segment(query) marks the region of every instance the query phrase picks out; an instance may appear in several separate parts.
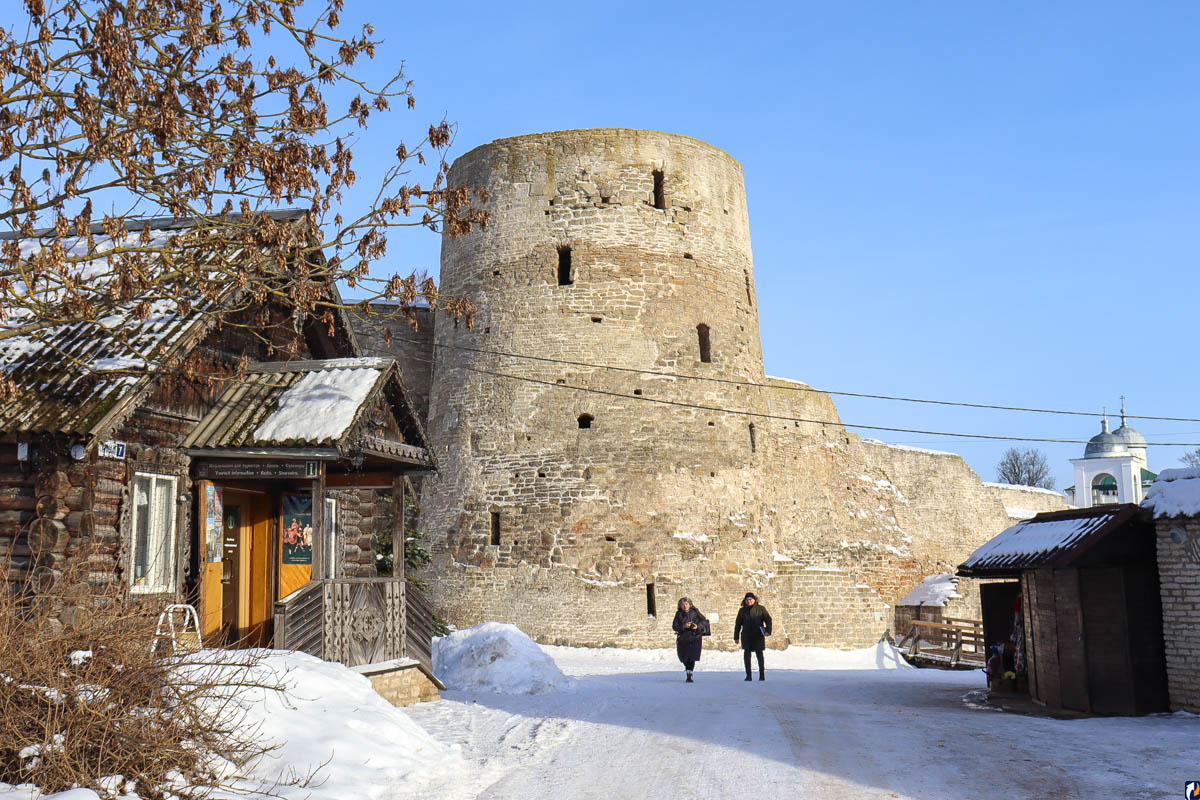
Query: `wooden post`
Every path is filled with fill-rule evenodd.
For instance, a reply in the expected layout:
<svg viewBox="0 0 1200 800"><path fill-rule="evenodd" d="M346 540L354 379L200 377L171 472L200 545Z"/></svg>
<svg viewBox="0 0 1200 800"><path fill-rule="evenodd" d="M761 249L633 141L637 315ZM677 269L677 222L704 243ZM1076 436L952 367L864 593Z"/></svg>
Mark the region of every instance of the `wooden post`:
<svg viewBox="0 0 1200 800"><path fill-rule="evenodd" d="M392 540L393 552L393 577L404 578L405 510L405 479L403 473L396 472L393 476L392 500L393 504Z"/></svg>
<svg viewBox="0 0 1200 800"><path fill-rule="evenodd" d="M326 553L326 511L325 507L326 487L326 464L321 460L318 464L318 471L312 482L312 524L313 528L312 557L312 571L311 580L324 580L332 577L333 564L327 564Z"/></svg>
<svg viewBox="0 0 1200 800"><path fill-rule="evenodd" d="M399 658L407 654L407 618L405 564L404 560L405 548L405 479L403 473L397 472L393 474L392 500L393 504L392 539L393 553L393 578L400 596L396 600L399 607L395 611L395 624L398 629L393 634L394 650L390 657Z"/></svg>

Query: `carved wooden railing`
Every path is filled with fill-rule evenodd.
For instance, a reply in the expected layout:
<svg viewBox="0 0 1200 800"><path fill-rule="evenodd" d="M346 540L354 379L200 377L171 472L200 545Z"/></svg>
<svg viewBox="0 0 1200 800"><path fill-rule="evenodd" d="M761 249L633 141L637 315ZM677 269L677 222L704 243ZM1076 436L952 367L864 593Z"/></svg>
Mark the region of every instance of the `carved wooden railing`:
<svg viewBox="0 0 1200 800"><path fill-rule="evenodd" d="M407 625L404 655L418 661L432 674L433 670L432 655L433 621L434 617L431 605L421 592L414 587L411 583L407 583L406 590Z"/></svg>
<svg viewBox="0 0 1200 800"><path fill-rule="evenodd" d="M312 582L276 603L275 648L301 650L324 659L354 666L382 662L402 657L405 653L405 586L402 578L339 578Z"/></svg>
<svg viewBox="0 0 1200 800"><path fill-rule="evenodd" d="M320 658L324 658L324 601L321 581L315 581L304 585L275 603L274 646L278 649L298 650Z"/></svg>

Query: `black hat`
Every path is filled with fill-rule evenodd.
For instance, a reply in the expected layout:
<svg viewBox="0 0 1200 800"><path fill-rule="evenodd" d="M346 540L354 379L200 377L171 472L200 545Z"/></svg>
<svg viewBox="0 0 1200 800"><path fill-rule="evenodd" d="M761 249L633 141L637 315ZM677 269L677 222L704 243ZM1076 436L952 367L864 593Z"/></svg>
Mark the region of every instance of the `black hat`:
<svg viewBox="0 0 1200 800"><path fill-rule="evenodd" d="M753 598L758 601L757 596L752 592L747 592L743 599L743 604L746 599Z"/></svg>

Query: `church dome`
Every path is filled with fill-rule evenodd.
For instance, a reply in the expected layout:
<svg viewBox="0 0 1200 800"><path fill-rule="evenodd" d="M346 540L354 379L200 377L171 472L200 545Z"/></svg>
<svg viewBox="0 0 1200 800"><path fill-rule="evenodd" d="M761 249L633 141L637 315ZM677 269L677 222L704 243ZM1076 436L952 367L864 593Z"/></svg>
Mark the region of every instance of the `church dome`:
<svg viewBox="0 0 1200 800"><path fill-rule="evenodd" d="M1128 449L1129 443L1121 436L1117 435L1110 431L1108 421L1106 417L1102 420L1102 429L1100 433L1090 439L1085 449L1084 457L1100 457L1129 455ZM1135 435L1141 436L1134 431Z"/></svg>
<svg viewBox="0 0 1200 800"><path fill-rule="evenodd" d="M1128 426L1125 417L1124 405L1122 405L1121 424L1113 433L1114 436L1119 438L1127 447L1136 448L1147 448L1147 442L1140 432Z"/></svg>

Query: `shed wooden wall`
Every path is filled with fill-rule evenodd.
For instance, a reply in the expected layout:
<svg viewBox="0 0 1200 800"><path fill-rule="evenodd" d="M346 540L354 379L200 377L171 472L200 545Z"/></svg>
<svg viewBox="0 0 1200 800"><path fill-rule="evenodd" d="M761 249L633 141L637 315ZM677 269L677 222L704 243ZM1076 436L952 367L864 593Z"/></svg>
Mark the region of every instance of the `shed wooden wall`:
<svg viewBox="0 0 1200 800"><path fill-rule="evenodd" d="M1026 573L1021 579L1027 632L1027 659L1031 696L1051 707L1103 714L1138 714L1166 710L1165 670L1162 646L1161 615L1155 602L1158 592L1154 571L1148 565L1054 569L1044 568Z"/></svg>

